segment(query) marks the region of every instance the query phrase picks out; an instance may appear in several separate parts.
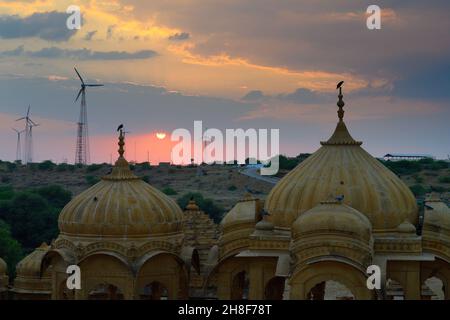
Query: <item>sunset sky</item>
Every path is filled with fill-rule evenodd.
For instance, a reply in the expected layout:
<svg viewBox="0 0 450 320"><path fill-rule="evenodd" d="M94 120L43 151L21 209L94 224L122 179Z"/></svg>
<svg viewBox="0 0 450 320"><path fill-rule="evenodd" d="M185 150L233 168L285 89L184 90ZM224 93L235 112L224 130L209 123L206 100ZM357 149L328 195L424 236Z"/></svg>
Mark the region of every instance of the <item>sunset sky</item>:
<svg viewBox="0 0 450 320"><path fill-rule="evenodd" d="M354 138L364 141L363 147L376 157L391 152L432 154L438 158L446 158L450 152L450 4L449 0L367 1L268 0L136 0L82 1L30 0L26 1L0 0L0 160L14 160L16 143L13 127L22 127L15 119L23 115L30 103L34 121L41 125L34 130L34 160L74 161L76 125L80 103L73 103L80 85L72 68L76 67L88 81L106 84L101 88L89 88L87 94L91 157L92 162L109 162L111 157L116 158L116 126L122 122L130 132L127 137L127 156L128 160L146 161L148 153L152 162L168 161L170 154L170 132L177 128L193 129L193 120L202 120L205 128L280 128L281 152L290 155L316 151L320 141L330 137L336 122L336 83L344 79L345 120ZM382 8L382 30L367 30L365 10L372 3ZM67 10L68 5L79 5L83 16L81 29L73 31L66 29ZM166 139L156 139L155 132L168 132Z"/></svg>

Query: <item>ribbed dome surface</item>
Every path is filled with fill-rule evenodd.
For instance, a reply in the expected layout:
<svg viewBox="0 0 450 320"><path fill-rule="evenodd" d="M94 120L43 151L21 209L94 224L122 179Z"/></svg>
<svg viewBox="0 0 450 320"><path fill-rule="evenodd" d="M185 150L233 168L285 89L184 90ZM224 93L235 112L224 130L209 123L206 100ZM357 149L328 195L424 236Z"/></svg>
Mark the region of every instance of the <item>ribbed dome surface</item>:
<svg viewBox="0 0 450 320"><path fill-rule="evenodd" d="M337 196L344 195L344 203L366 215L369 219L375 231L394 231L397 226L406 220L415 224L418 217L416 201L411 191L398 177L363 149L360 142L355 141L349 134L344 122L340 120L332 137L326 142L322 142L322 147L290 172L272 189L266 201L266 209L270 214L269 218L277 227L289 228L299 215L319 204L322 200Z"/></svg>
<svg viewBox="0 0 450 320"><path fill-rule="evenodd" d="M99 182L76 197L63 208L59 217L59 227L61 234L77 236L106 237L147 237L151 235L158 235L182 231L182 211L172 199L135 176L130 170L127 162L122 156L123 137L119 143L121 155L117 161L111 174L105 177Z"/></svg>
<svg viewBox="0 0 450 320"><path fill-rule="evenodd" d="M17 264L16 269L17 276L23 277L40 278L41 264L43 258L48 251L49 247L46 243L42 243L41 246L36 249L24 258Z"/></svg>
<svg viewBox="0 0 450 320"><path fill-rule="evenodd" d="M260 207L258 199L253 198L250 194L246 194L242 200L238 201L236 205L225 215L221 222L221 226L225 229L231 226L240 224L244 225L249 224L255 224L257 220L257 215L260 209Z"/></svg>
<svg viewBox="0 0 450 320"><path fill-rule="evenodd" d="M299 216L292 226L292 231L294 239L298 238L300 236L306 236L315 233L323 233L327 234L334 233L342 233L354 238L360 238L369 241L371 236L371 225L366 216L354 209L346 205L335 202L324 202Z"/></svg>

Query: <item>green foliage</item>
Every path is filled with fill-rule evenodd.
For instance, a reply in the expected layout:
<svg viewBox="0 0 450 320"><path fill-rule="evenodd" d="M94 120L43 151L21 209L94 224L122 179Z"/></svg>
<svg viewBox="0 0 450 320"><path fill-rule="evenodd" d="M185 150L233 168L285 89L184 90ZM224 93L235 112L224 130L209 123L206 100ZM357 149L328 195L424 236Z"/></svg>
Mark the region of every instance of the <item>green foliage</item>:
<svg viewBox="0 0 450 320"><path fill-rule="evenodd" d="M61 186L55 185L51 185L49 186L41 187L34 190L34 192L40 195L47 200L50 205L56 208L61 209L71 200L72 196L71 192L62 188Z"/></svg>
<svg viewBox="0 0 450 320"><path fill-rule="evenodd" d="M439 177L439 182L442 183L450 183L450 176L446 176L442 177Z"/></svg>
<svg viewBox="0 0 450 320"><path fill-rule="evenodd" d="M17 168L17 164L13 162L7 162L6 164L8 172L14 172Z"/></svg>
<svg viewBox="0 0 450 320"><path fill-rule="evenodd" d="M46 160L38 164L38 169L42 171L49 171L56 167L56 164L54 163L50 160Z"/></svg>
<svg viewBox="0 0 450 320"><path fill-rule="evenodd" d="M164 194L169 195L174 195L178 194L177 191L170 187L165 187L162 191Z"/></svg>
<svg viewBox="0 0 450 320"><path fill-rule="evenodd" d="M223 208L216 204L213 200L208 198L204 198L202 194L194 192L190 192L185 194L181 197L177 199L177 202L181 208L185 208L192 197L201 210L208 214L210 218L214 220L214 222L219 223L223 216L224 211Z"/></svg>
<svg viewBox="0 0 450 320"><path fill-rule="evenodd" d="M57 218L59 210L51 206L47 200L39 194L31 191L24 191L15 193L12 199L8 201L0 201L0 219L4 220L10 227L12 236L19 241L26 250L31 250L35 248L45 241L49 243L57 234Z"/></svg>
<svg viewBox="0 0 450 320"><path fill-rule="evenodd" d="M422 164L418 161L412 161L402 160L400 161L382 161L385 166L387 167L396 174L400 176L401 175L411 175L420 172L422 169Z"/></svg>
<svg viewBox="0 0 450 320"><path fill-rule="evenodd" d="M290 158L284 155L280 155L279 158L279 169L287 170L291 170L297 166L300 162L298 158Z"/></svg>
<svg viewBox="0 0 450 320"><path fill-rule="evenodd" d="M103 167L103 165L101 164L91 164L86 167L86 172L92 172L97 171Z"/></svg>
<svg viewBox="0 0 450 320"><path fill-rule="evenodd" d="M57 164L56 171L61 172L67 171L72 172L75 170L75 165L71 165L66 163L62 163L58 165Z"/></svg>
<svg viewBox="0 0 450 320"><path fill-rule="evenodd" d="M17 263L22 259L23 255L23 251L21 246L19 242L12 237L9 225L2 220L0 220L0 256L4 259L7 264L10 277L14 277L14 270Z"/></svg>
<svg viewBox="0 0 450 320"><path fill-rule="evenodd" d="M140 169L145 170L151 170L151 166L150 163L146 162L142 162L144 163L141 163L138 165Z"/></svg>
<svg viewBox="0 0 450 320"><path fill-rule="evenodd" d="M146 175L142 177L142 180L147 183L149 183L150 179L150 176Z"/></svg>
<svg viewBox="0 0 450 320"><path fill-rule="evenodd" d="M14 195L14 189L9 185L3 185L5 186L0 186L0 200L11 200Z"/></svg>
<svg viewBox="0 0 450 320"><path fill-rule="evenodd" d="M416 184L410 187L410 188L413 193L416 197L425 195L428 191L425 187L420 184Z"/></svg>
<svg viewBox="0 0 450 320"><path fill-rule="evenodd" d="M230 185L228 188L229 191L233 191L237 190L237 187L234 185Z"/></svg>
<svg viewBox="0 0 450 320"><path fill-rule="evenodd" d="M414 180L415 178L415 182L419 184L424 182L424 181L423 177L420 176L416 174L414 175L413 176Z"/></svg>
<svg viewBox="0 0 450 320"><path fill-rule="evenodd" d="M91 186L99 182L100 180L101 179L97 177L92 175L87 175L86 178L85 177L87 183Z"/></svg>
<svg viewBox="0 0 450 320"><path fill-rule="evenodd" d="M11 177L6 175L3 175L1 178L1 182L4 183L10 183L11 181Z"/></svg>
<svg viewBox="0 0 450 320"><path fill-rule="evenodd" d="M436 192L440 193L448 191L447 190L447 188L440 186L431 186L430 189L430 191Z"/></svg>

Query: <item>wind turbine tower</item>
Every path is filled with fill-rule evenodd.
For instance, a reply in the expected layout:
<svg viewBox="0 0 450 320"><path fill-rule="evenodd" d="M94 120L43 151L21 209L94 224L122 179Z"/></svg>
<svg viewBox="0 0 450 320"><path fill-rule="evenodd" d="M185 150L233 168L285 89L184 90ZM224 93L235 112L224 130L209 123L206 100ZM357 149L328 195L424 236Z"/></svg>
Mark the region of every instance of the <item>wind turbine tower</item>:
<svg viewBox="0 0 450 320"><path fill-rule="evenodd" d="M21 131L14 128L12 128L17 134L17 138L16 155L16 161L20 161L22 160L21 151L21 134L25 132L25 130L21 130Z"/></svg>
<svg viewBox="0 0 450 320"><path fill-rule="evenodd" d="M24 164L31 163L33 160L33 149L32 132L32 128L36 126L40 126L33 121L32 120L30 116L30 105L27 110L27 112L25 116L18 119L15 121L25 120L25 138L24 159Z"/></svg>
<svg viewBox="0 0 450 320"><path fill-rule="evenodd" d="M87 114L86 91L86 87L99 87L104 85L102 84L86 84L77 69L74 66L74 69L78 76L81 82L81 87L75 100L75 103L79 98L81 94L80 113L77 130L77 136L75 158L75 164L85 164L89 163L90 159L89 142L88 131Z"/></svg>

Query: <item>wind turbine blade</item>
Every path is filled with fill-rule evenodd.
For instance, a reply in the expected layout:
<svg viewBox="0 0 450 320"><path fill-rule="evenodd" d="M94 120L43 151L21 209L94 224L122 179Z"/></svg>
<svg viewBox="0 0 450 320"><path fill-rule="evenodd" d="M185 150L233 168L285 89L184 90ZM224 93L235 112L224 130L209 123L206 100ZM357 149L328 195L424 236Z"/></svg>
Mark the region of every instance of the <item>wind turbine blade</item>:
<svg viewBox="0 0 450 320"><path fill-rule="evenodd" d="M25 119L27 117L22 117L20 118L15 120L15 121L19 121Z"/></svg>
<svg viewBox="0 0 450 320"><path fill-rule="evenodd" d="M74 102L76 102L79 98L83 90L83 89L82 87L79 91L77 96Z"/></svg>
<svg viewBox="0 0 450 320"><path fill-rule="evenodd" d="M20 133L17 129L13 128L11 129L13 130L17 133L19 134Z"/></svg>
<svg viewBox="0 0 450 320"><path fill-rule="evenodd" d="M102 84L86 84L86 86L91 87L96 87L105 86Z"/></svg>
<svg viewBox="0 0 450 320"><path fill-rule="evenodd" d="M27 116L25 117L28 117L30 112L30 107L31 107L29 104L27 112Z"/></svg>
<svg viewBox="0 0 450 320"><path fill-rule="evenodd" d="M35 126L36 126L36 123L34 122L30 119L28 119L31 124Z"/></svg>
<svg viewBox="0 0 450 320"><path fill-rule="evenodd" d="M75 70L83 85L84 85L84 81L81 76L77 69L74 67L74 71Z"/></svg>

